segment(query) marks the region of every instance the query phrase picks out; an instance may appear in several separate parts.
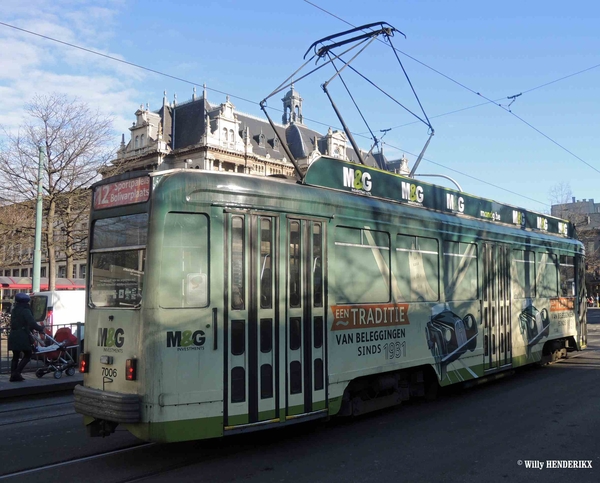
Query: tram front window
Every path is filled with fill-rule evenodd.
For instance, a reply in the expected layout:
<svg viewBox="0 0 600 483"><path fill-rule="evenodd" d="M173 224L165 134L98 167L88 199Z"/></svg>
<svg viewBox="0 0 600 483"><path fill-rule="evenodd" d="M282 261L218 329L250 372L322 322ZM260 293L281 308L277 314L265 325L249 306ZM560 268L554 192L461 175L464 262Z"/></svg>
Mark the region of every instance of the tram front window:
<svg viewBox="0 0 600 483"><path fill-rule="evenodd" d="M145 263L145 247L147 235L148 214L136 214L95 221L92 239L91 256L90 287L90 299L95 307L137 307L141 304Z"/></svg>

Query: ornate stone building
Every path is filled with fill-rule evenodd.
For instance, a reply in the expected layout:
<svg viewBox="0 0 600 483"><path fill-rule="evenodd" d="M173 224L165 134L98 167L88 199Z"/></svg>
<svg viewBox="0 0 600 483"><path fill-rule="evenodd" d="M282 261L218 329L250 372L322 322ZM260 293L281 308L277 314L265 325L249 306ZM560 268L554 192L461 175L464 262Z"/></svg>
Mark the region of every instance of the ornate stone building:
<svg viewBox="0 0 600 483"><path fill-rule="evenodd" d="M160 170L178 168L227 171L265 176L270 175L294 176L294 167L287 157L280 140L267 120L239 112L229 98L219 104L213 104L208 101L205 88L201 97L197 97L195 89L191 100L179 104L176 98L168 104L165 93L161 109L152 111L142 105L136 112L127 143L124 134L112 165L120 171L145 170ZM349 145L346 133L329 128L324 135L309 128L303 123L303 99L293 86L282 99L283 113L280 124L275 124L275 128L288 147L301 169L305 170L312 161L323 154L358 163L358 157ZM24 243L14 237L5 240L0 252L0 276L32 277L33 238L29 235ZM365 150L361 153L366 164L407 174L409 169L405 158L388 162L383 153L371 153ZM59 251L57 255L57 277L83 279L86 274L86 259L75 260L73 273L66 273L64 254ZM18 290L6 289L3 294L4 302L9 301ZM47 261L42 260L41 277L47 277ZM107 177L114 171L109 167L101 173ZM56 237L62 236L58 229Z"/></svg>
<svg viewBox="0 0 600 483"><path fill-rule="evenodd" d="M182 168L227 171L260 175L275 175L294 176L294 169L270 124L264 119L238 112L228 96L224 103L212 104L207 100L206 88L199 99L195 93L190 101L178 104L175 98L170 104L164 96L162 108L153 112L142 106L135 112L136 120L130 128L130 139L126 143L124 134L116 158L112 164L124 171L144 169L155 170ZM310 129L303 122L303 100L293 86L282 99L283 105L282 124L275 125L279 135L285 141L301 169L305 169L313 160L322 155L327 155L350 161L358 161L356 154L349 146L345 132L329 129L325 135ZM361 154L368 165L379 167L387 166L387 161L381 153L370 154L366 151Z"/></svg>
<svg viewBox="0 0 600 483"><path fill-rule="evenodd" d="M600 266L600 203L595 203L593 199L576 200L576 198L572 196L572 202L552 205L551 210L552 216L556 216L571 221L576 226L578 237L584 244L586 252L586 285L588 294L600 300Z"/></svg>

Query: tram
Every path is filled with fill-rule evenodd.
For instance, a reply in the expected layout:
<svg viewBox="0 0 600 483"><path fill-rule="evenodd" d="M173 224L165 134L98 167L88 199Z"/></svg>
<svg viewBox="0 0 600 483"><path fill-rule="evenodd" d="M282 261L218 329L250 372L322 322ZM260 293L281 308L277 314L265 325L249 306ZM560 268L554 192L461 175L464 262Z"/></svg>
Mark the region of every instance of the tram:
<svg viewBox="0 0 600 483"><path fill-rule="evenodd" d="M569 222L359 164L323 157L312 162L302 180L187 169L129 173L95 183L91 208L86 349L79 360L85 383L75 389L75 407L93 436L107 436L119 424L142 440L168 442L220 437L338 415L358 415L416 397L432 395L437 387L498 377L519 366L556 360L587 345L583 247Z"/></svg>

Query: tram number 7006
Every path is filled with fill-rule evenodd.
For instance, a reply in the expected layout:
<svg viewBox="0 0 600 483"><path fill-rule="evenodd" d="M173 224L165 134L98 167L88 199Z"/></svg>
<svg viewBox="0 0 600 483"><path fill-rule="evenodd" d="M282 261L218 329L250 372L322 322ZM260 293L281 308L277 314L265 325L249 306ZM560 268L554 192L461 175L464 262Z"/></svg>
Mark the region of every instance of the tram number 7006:
<svg viewBox="0 0 600 483"><path fill-rule="evenodd" d="M102 367L102 376L105 377L116 378L117 376L117 369L105 367Z"/></svg>

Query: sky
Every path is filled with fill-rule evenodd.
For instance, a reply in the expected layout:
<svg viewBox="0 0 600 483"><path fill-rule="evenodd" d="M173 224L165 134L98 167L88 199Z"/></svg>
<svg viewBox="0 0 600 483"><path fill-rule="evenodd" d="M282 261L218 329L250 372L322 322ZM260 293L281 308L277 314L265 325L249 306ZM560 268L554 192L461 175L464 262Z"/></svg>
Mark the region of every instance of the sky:
<svg viewBox="0 0 600 483"><path fill-rule="evenodd" d="M113 118L115 150L135 119L134 113L141 104L157 111L166 90L168 102L190 100L195 85L199 96L205 83L209 102L219 104L229 96L238 111L262 117L258 104L303 63L303 55L314 41L355 26L384 20L400 31L391 39L435 133L417 172L451 177L468 193L540 212L549 212L553 190L560 186L578 200L594 198L600 203L599 117L600 107L600 3L592 0L543 0L488 2L465 0L290 0L284 1L198 0L1 0L0 9L0 126L12 131L24 122L26 104L36 95L66 94ZM349 70L347 82L371 129L382 141L387 159L408 158L411 168L428 137L428 128ZM424 118L392 50L382 42L374 42L352 65L405 106ZM341 126L320 86L335 73L326 67L294 84L303 99L304 124L322 133ZM360 147L370 149L369 131L351 105L337 78L329 87ZM280 121L283 92L268 100L269 112L276 121ZM423 181L454 187L446 178L422 177ZM69 44L103 54L97 55L65 44Z"/></svg>

